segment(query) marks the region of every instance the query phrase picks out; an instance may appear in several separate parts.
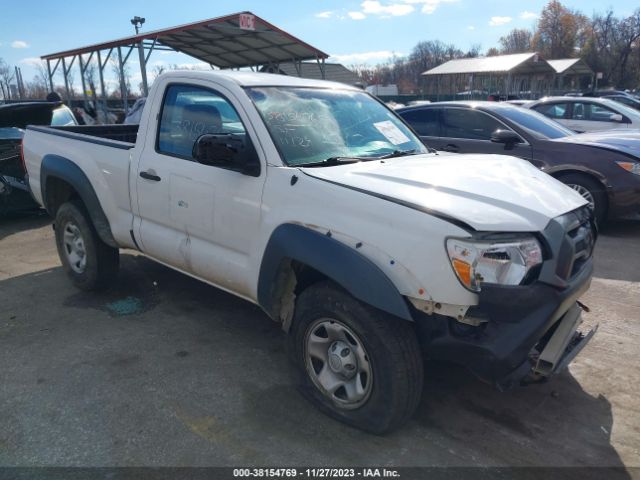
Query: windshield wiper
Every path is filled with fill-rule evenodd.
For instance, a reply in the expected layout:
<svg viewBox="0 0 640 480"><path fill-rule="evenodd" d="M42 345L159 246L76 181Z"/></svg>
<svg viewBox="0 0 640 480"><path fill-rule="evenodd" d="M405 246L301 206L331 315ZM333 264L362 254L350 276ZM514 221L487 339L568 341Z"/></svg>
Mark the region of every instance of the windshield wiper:
<svg viewBox="0 0 640 480"><path fill-rule="evenodd" d="M416 149L413 149L409 150L395 150L391 153L376 157L376 159L386 159L405 156L413 155L417 154Z"/></svg>
<svg viewBox="0 0 640 480"><path fill-rule="evenodd" d="M299 167L314 167L335 166L339 165L355 163L359 162L363 159L359 157L343 157L338 156L334 157L330 157L322 161L302 164L296 165Z"/></svg>

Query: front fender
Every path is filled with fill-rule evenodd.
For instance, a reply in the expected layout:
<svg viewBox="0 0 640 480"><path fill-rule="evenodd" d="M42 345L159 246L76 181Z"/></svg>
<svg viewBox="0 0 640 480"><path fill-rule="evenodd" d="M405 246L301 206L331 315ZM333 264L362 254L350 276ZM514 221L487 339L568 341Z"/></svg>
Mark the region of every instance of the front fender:
<svg viewBox="0 0 640 480"><path fill-rule="evenodd" d="M300 225L287 223L279 226L273 232L263 255L258 283L258 302L265 311L272 312L275 300L274 293L280 268L285 260L294 260L315 269L342 287L359 300L383 311L406 320L413 320L407 303L394 284L378 266L355 250L331 237Z"/></svg>

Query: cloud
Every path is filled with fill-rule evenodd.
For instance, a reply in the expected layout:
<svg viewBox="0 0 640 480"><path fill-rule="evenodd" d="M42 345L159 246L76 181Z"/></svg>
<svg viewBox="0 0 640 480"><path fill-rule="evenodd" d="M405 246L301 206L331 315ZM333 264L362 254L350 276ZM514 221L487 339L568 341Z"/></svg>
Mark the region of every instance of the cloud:
<svg viewBox="0 0 640 480"><path fill-rule="evenodd" d="M384 5L380 2L376 0L366 0L361 3L362 13L374 15L382 15L401 16L406 15L414 11L415 9L412 5L405 3L393 3L386 5Z"/></svg>
<svg viewBox="0 0 640 480"><path fill-rule="evenodd" d="M320 18L325 18L323 19L329 18L333 15L333 11L324 11L315 14L315 17Z"/></svg>
<svg viewBox="0 0 640 480"><path fill-rule="evenodd" d="M194 63L181 63L177 65L179 69L194 70L206 70L210 72L211 68L209 64L204 62L196 62Z"/></svg>
<svg viewBox="0 0 640 480"><path fill-rule="evenodd" d="M361 20L366 18L366 16L364 13L357 11L351 11L349 12L348 13L349 17L354 20Z"/></svg>
<svg viewBox="0 0 640 480"><path fill-rule="evenodd" d="M534 19L538 17L538 16L536 13L527 11L523 11L520 15L520 18L523 19Z"/></svg>
<svg viewBox="0 0 640 480"><path fill-rule="evenodd" d="M445 3L454 3L459 0L402 0L408 4L422 4L421 12L425 14L432 14L437 9L440 4Z"/></svg>
<svg viewBox="0 0 640 480"><path fill-rule="evenodd" d="M460 0L398 0L390 3L385 1L375 0L364 0L360 5L361 11L352 11L346 12L346 17L343 12L326 11L314 15L319 18L327 18L334 17L342 20L348 17L354 20L362 20L369 16L376 16L383 19L411 14L415 11L417 6L421 6L421 12L425 14L430 14L434 12L440 4L447 3L453 3Z"/></svg>
<svg viewBox="0 0 640 480"><path fill-rule="evenodd" d="M29 44L27 42L20 40L16 40L11 43L11 47L13 48L20 49L29 48Z"/></svg>
<svg viewBox="0 0 640 480"><path fill-rule="evenodd" d="M384 50L382 51L375 51L355 53L345 54L334 54L330 56L331 59L341 63L351 64L356 63L365 63L373 61L380 61L387 60L393 56L402 56L403 54L391 51Z"/></svg>
<svg viewBox="0 0 640 480"><path fill-rule="evenodd" d="M20 60L19 59L19 63L35 67L42 65L42 60L38 57L28 57Z"/></svg>
<svg viewBox="0 0 640 480"><path fill-rule="evenodd" d="M492 26L500 26L508 23L512 21L512 17L506 16L495 16L490 18L489 25Z"/></svg>
<svg viewBox="0 0 640 480"><path fill-rule="evenodd" d="M471 31L475 30L475 26L471 25L466 28Z"/></svg>

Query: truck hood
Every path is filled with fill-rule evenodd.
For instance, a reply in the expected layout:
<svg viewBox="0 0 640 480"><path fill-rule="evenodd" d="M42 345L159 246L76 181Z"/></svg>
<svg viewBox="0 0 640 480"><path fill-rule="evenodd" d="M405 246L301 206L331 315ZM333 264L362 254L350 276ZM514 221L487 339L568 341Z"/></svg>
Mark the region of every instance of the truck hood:
<svg viewBox="0 0 640 480"><path fill-rule="evenodd" d="M532 232L542 231L551 219L580 207L587 203L579 194L536 168L526 161L510 156L479 154L440 154L427 154L326 167L314 167L300 168L304 173L312 177L407 206L458 224L462 223L478 231L511 232L527 231Z"/></svg>

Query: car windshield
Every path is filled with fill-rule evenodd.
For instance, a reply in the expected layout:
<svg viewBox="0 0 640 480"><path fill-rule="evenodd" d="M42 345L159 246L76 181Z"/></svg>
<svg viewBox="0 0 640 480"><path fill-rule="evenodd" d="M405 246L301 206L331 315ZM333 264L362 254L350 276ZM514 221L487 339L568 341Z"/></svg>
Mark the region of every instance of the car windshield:
<svg viewBox="0 0 640 480"><path fill-rule="evenodd" d="M247 89L266 125L285 163L290 166L300 166L319 163L342 157L366 159L390 155L397 156L402 154L425 153L429 151L404 123L386 107L366 93L351 90L287 87L259 87Z"/></svg>
<svg viewBox="0 0 640 480"><path fill-rule="evenodd" d="M601 99L602 104L630 118L633 124L640 123L640 113L636 110L622 103L609 99Z"/></svg>
<svg viewBox="0 0 640 480"><path fill-rule="evenodd" d="M574 135L574 132L551 119L535 111L520 107L501 107L500 114L513 122L537 139L554 139Z"/></svg>

